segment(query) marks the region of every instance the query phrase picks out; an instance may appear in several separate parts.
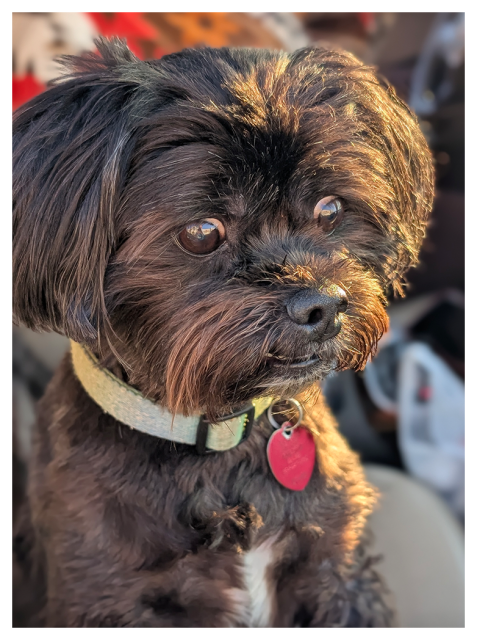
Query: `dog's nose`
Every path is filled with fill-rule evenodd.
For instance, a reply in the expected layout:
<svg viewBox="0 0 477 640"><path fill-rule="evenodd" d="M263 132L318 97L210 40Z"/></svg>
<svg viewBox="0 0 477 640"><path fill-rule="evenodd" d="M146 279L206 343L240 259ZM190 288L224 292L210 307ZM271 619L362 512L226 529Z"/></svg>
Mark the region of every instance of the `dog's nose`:
<svg viewBox="0 0 477 640"><path fill-rule="evenodd" d="M342 327L338 317L339 313L345 312L348 305L348 300L344 291L338 287L334 287L325 293L312 290L304 290L294 295L287 305L287 312L294 323L301 326L303 330L307 332L312 340L316 340L325 341L337 335Z"/></svg>

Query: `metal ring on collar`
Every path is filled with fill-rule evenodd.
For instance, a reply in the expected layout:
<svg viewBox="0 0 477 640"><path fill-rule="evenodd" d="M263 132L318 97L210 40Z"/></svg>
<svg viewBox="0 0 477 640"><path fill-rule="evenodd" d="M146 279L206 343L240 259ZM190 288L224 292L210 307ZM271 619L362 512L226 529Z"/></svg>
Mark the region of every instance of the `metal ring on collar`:
<svg viewBox="0 0 477 640"><path fill-rule="evenodd" d="M294 405L298 411L298 419L292 428L295 427L301 423L304 415L302 406L300 402L293 398L289 398L284 400L280 400L280 402L286 402ZM273 408L279 403L276 402L270 406L267 411L268 420L275 429L279 429L283 426L277 422L273 415Z"/></svg>

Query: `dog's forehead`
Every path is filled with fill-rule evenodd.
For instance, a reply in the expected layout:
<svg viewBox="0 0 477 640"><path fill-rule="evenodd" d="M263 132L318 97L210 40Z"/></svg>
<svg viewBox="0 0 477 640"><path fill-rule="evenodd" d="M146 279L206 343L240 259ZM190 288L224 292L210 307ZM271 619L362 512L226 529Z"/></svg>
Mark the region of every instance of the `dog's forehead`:
<svg viewBox="0 0 477 640"><path fill-rule="evenodd" d="M179 215L192 218L212 212L234 219L254 218L267 216L269 212L289 208L303 186L316 172L318 165L312 161L306 163L309 136L299 130L296 113L292 122L284 104L280 113L275 107L273 119L266 115L261 105L242 103L238 100L227 109L223 109L216 105L200 105L190 109L191 117L188 123L189 141L185 145L181 139L183 135L180 123L175 122L176 140L172 139L168 133L167 148L163 148L151 164L157 179L156 185L159 190L164 189ZM157 134L160 139L164 133L162 128ZM194 117L199 121L192 125Z"/></svg>
<svg viewBox="0 0 477 640"><path fill-rule="evenodd" d="M379 211L392 210L394 197L392 182L387 174L386 162L396 137L389 126L395 110L394 102L379 85L374 75L352 59L329 56L326 52L309 52L296 57L268 53L262 61L258 60L259 53L189 52L185 58L174 58L168 70L177 80L167 104L158 107L153 126L149 125L147 146L158 151L148 167L150 188L146 195L151 206L159 202L178 224L206 217L221 216L255 221L285 215L293 225L297 217L309 216L320 199L330 195L340 197L361 209L371 218ZM140 196L148 190L140 186Z"/></svg>
<svg viewBox="0 0 477 640"><path fill-rule="evenodd" d="M299 183L299 159L292 152L289 144L289 153L285 155L287 145L286 136L278 134L268 139L266 133L261 140L258 131L253 147L248 148L248 141L243 139L243 145L236 139L228 145L189 144L170 151L162 157L157 171L164 179L158 181L158 191L166 190L168 200L173 206L174 215L178 214L183 221L203 216L212 217L219 215L228 220L245 223L247 219L255 221L276 215L278 208L283 212L293 207L291 201L298 190L293 185ZM283 145L283 154L279 148Z"/></svg>
<svg viewBox="0 0 477 640"><path fill-rule="evenodd" d="M290 193L297 194L297 186L316 171L317 163L307 159L313 144L319 140L318 120L310 114L315 90L307 93L303 76L290 70L290 58L285 54L268 54L265 60L250 60L256 53L250 52L239 61L228 59L225 52L214 52L206 70L203 65L202 52L171 60L180 68L174 72L177 79L175 95L179 94L179 84L189 92L188 98L172 99L164 106L158 106L152 125L148 130L147 147L159 149L151 166L157 170L157 180L171 193L175 189L184 204L191 203L191 215L196 216L198 207L207 209L207 201L215 206L227 202L227 214L236 217L257 216L257 206L262 214L269 207L276 207L277 200L290 200ZM222 64L225 55L228 65ZM313 73L319 77L315 66Z"/></svg>

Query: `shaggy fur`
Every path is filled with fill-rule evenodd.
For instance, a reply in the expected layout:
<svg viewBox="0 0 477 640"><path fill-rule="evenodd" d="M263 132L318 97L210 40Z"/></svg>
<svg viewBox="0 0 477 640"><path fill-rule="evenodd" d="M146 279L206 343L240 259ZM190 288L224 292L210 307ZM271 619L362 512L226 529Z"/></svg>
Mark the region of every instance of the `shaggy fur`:
<svg viewBox="0 0 477 640"><path fill-rule="evenodd" d="M272 428L265 417L257 421L248 440L231 451L198 456L194 448L136 433L103 413L85 393L74 374L68 354L39 406L28 495L14 542L25 623L58 626L254 626L244 575L244 554L269 543L273 560L266 570L271 626L384 626L391 618L381 599L382 586L368 560L357 561L360 535L375 498L353 453L348 450L320 396L317 381L333 370L363 367L386 329L385 294L389 286L402 293L403 275L416 262L432 200L431 156L413 115L386 84L350 54L312 48L290 54L246 49L188 50L149 62L138 61L120 41L99 41L99 53L68 60L69 73L14 115L14 319L35 330L55 330L91 347L107 368L173 413L206 413L213 419L258 396L288 397L301 393L306 406L305 423L316 437L318 463L306 490L294 493L278 484L268 468L265 451ZM341 316L341 331L328 341L313 340L286 313L287 302L302 290L328 293L338 286L348 295L348 309ZM189 222L218 218L226 227L227 241L203 259L184 253L173 240ZM317 201L333 194L344 201L344 220L329 234L312 216ZM270 365L270 355L298 360L311 352L319 361L305 370Z"/></svg>

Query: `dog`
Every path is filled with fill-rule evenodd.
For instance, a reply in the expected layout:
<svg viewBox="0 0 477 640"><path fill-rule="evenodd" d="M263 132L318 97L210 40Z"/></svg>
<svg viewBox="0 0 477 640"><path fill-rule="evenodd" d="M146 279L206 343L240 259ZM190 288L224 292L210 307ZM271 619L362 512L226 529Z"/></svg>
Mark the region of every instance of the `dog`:
<svg viewBox="0 0 477 640"><path fill-rule="evenodd" d="M37 331L56 331L70 338L73 344L38 405L27 496L14 535L14 563L24 625L76 627L280 627L385 626L394 624L383 594L385 588L362 543L364 526L376 500L355 453L348 448L320 392L320 381L335 370L363 368L387 328L386 296L391 290L403 294L407 268L416 265L433 199L432 157L415 117L385 81L349 53L311 47L291 53L237 48L186 50L146 62L138 60L121 40L98 40L98 52L66 59L67 73L15 113L13 165L13 308L15 321Z"/></svg>

